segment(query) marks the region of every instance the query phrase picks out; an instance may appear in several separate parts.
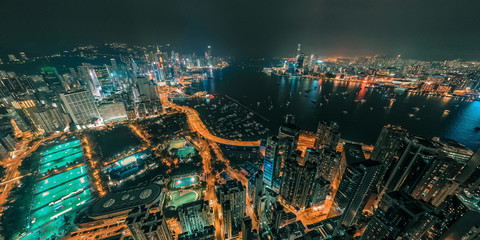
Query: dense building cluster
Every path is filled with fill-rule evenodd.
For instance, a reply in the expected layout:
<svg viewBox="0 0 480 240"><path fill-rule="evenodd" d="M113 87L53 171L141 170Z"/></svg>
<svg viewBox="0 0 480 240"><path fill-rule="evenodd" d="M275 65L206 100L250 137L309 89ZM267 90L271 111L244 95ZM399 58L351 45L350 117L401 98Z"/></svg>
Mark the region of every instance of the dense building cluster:
<svg viewBox="0 0 480 240"><path fill-rule="evenodd" d="M152 117L162 113L162 109L159 97L158 87L178 84L179 79L187 78L192 79L208 77L203 69L214 68L227 64L219 58L212 56L212 48L208 46L204 55L198 56L194 54L182 54L175 52L170 45L142 47L132 47L122 44L107 44L103 46L91 46L79 47L72 50L50 56L27 58L24 52L20 53L21 58L16 58L13 54L9 55L8 66L22 64L25 72L4 71L0 64L0 128L0 159L6 157L15 150L15 137L27 132L35 136L40 135L46 136L55 133L129 120ZM37 68L29 66L45 61L65 60L72 61L73 66L52 66L42 67L39 73Z"/></svg>
<svg viewBox="0 0 480 240"><path fill-rule="evenodd" d="M305 131L298 126L293 115L287 115L275 134L264 139L253 133L247 138L258 137L252 141L242 141L240 133L222 135L205 126L194 107L175 104L189 98L211 101L206 92L185 93L192 81L208 78L212 68L222 68L228 64L213 56L209 45L204 55L180 54L168 46L131 47L121 44L104 45L80 47L57 55L29 59L22 52L19 59L9 54L9 65L28 64L47 59L66 58L81 58L83 62L71 67L43 67L40 74L20 74L0 70L0 159L5 159L15 172L24 159L46 141L38 159L23 162L40 162L22 175L10 173L5 189L13 189L11 182L30 177L34 194L26 205L28 222L17 236L33 239L48 233L51 239L58 235L71 239L168 240L261 239L296 240L347 239L471 240L480 238L480 149L475 152L452 140L420 137L397 125L385 125L373 147L341 138L340 124L332 121L320 121L314 132ZM428 62L398 58L370 57L324 59L303 54L299 45L295 59L287 59L282 67L267 69L270 73L293 76L336 78L340 80L362 81L366 84L391 84L424 93L462 96L470 100L478 96L480 63L460 61ZM234 166L223 154L224 150L255 154L251 162L244 159ZM216 119L235 131L243 120L230 117ZM222 107L241 105L235 101ZM255 114L244 110L248 119ZM121 144L114 145L115 138L120 138ZM60 233L53 226L65 227ZM267 134L257 126L257 133Z"/></svg>
<svg viewBox="0 0 480 240"><path fill-rule="evenodd" d="M474 99L478 97L478 93L480 89L480 74L479 70L480 62L472 61L455 60L437 61L425 61L410 59L405 59L400 56L392 57L377 55L370 57L321 57L314 54L308 55L303 52L299 43L295 57L285 59L282 66L264 69L266 72L281 75L296 76L300 76L312 78L321 78L326 77L349 81L364 81L370 84L380 84L404 87L417 93L432 95L455 97L460 97L468 99Z"/></svg>

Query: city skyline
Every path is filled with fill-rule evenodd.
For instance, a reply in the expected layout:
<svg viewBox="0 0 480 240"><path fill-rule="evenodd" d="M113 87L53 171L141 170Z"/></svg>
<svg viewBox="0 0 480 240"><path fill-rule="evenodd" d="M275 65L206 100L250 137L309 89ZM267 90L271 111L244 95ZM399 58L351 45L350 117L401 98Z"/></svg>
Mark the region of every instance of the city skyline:
<svg viewBox="0 0 480 240"><path fill-rule="evenodd" d="M360 1L350 0L260 1L170 1L60 2L53 0L49 2L12 1L0 4L2 15L0 42L0 240L284 240L480 240L480 44L480 32L474 30L480 21L477 3L424 0Z"/></svg>

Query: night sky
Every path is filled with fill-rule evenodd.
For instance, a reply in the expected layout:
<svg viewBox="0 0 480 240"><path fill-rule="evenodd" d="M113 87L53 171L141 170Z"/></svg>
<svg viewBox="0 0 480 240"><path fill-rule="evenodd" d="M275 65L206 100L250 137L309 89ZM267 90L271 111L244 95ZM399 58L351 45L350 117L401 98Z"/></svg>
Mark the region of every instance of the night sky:
<svg viewBox="0 0 480 240"><path fill-rule="evenodd" d="M369 55L378 53L392 55L401 54L406 57L422 59L444 59L459 58L480 60L480 1L472 0L449 1L441 0L312 0L305 1L235 0L208 1L194 0L148 1L142 0L50 1L1 0L0 5L0 51L5 53L23 51L34 55L52 53L75 46L89 43L120 42L144 44L169 43L185 52L204 49L206 45L213 45L215 54L226 56L250 56L254 57L291 56L295 51L297 43L301 43L307 53L335 56Z"/></svg>

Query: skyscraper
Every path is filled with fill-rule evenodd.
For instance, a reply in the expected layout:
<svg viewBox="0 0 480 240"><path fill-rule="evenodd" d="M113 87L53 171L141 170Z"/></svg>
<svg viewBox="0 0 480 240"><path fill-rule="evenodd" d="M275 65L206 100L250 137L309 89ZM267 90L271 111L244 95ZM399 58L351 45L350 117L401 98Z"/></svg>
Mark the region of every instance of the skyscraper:
<svg viewBox="0 0 480 240"><path fill-rule="evenodd" d="M93 97L89 92L83 90L81 91L73 92L64 94L60 94L60 97L67 111L75 124L78 126L94 124L95 120L96 121L102 118L101 117L95 104Z"/></svg>
<svg viewBox="0 0 480 240"><path fill-rule="evenodd" d="M62 93L68 90L68 86L66 86L61 75L58 73L56 68L54 67L43 67L42 70L42 74L44 78L46 83L49 85L50 89L57 93L57 94Z"/></svg>
<svg viewBox="0 0 480 240"><path fill-rule="evenodd" d="M439 208L439 213L442 220L437 222L429 231L429 239L439 239L443 240L454 239L480 239L480 224L478 220L480 219L480 195L466 191L461 191L454 195L449 196Z"/></svg>
<svg viewBox="0 0 480 240"><path fill-rule="evenodd" d="M277 180L280 174L281 166L281 159L278 152L279 150L279 138L275 136L268 138L265 151L264 166L263 170L264 174L263 178L266 186L272 189L273 182Z"/></svg>
<svg viewBox="0 0 480 240"><path fill-rule="evenodd" d="M35 110L31 112L31 114L37 126L38 126L42 129L47 133L51 133L57 131L61 131L66 128L67 124L67 123L61 112L58 108L39 108Z"/></svg>
<svg viewBox="0 0 480 240"><path fill-rule="evenodd" d="M339 125L335 122L330 122L320 121L318 125L314 145L315 149L318 149L324 146L328 146L334 150L337 148L338 142L340 138L340 134Z"/></svg>
<svg viewBox="0 0 480 240"><path fill-rule="evenodd" d="M315 178L317 168L316 167L316 163L310 162L305 162L299 163L297 154L291 154L287 159L285 163L283 176L282 177L282 186L280 190L280 194L283 200L288 204L293 206L298 209L303 209L309 206L311 198L311 189L313 185L313 181Z"/></svg>
<svg viewBox="0 0 480 240"><path fill-rule="evenodd" d="M438 219L438 217L434 211L434 207L422 201L413 199L412 197L402 192L392 192L386 194L382 199L377 210L375 211L374 216L368 223L361 239L403 239L418 240L422 238Z"/></svg>
<svg viewBox="0 0 480 240"><path fill-rule="evenodd" d="M329 147L324 147L326 148L321 149L319 162L318 165L317 175L322 177L328 181L333 182L336 177L340 174L342 174L340 171L341 159L341 155L333 149Z"/></svg>
<svg viewBox="0 0 480 240"><path fill-rule="evenodd" d="M342 212L342 217L340 223L348 227L353 225L361 214L367 202L369 194L374 190L381 164L370 160L365 160L364 154L360 145L352 144L346 144L342 153L346 159L347 167L341 181L337 192L335 196L335 201L338 205L338 207Z"/></svg>
<svg viewBox="0 0 480 240"><path fill-rule="evenodd" d="M447 195L443 193L450 193L453 192L448 190L452 187L454 191L459 184L454 184L453 180L458 174L464 163L458 160L452 159L446 156L446 154L441 154L438 159L433 162L417 184L415 188L411 194L414 198L423 200L430 203L435 206L438 206L445 199Z"/></svg>
<svg viewBox="0 0 480 240"><path fill-rule="evenodd" d="M391 158L385 161L384 164L383 178L380 182L379 187L379 196L381 197L384 193L389 192L397 191L401 189L410 195L430 167L438 158L439 149L430 141L420 137L408 136L403 138L401 142L399 142L396 149L393 149L394 153Z"/></svg>
<svg viewBox="0 0 480 240"><path fill-rule="evenodd" d="M191 234L195 232L203 231L204 228L208 226L213 225L213 208L209 205L208 201L202 201L200 200L189 203L184 204L178 207L177 210L179 216L179 220L183 231Z"/></svg>
<svg viewBox="0 0 480 240"><path fill-rule="evenodd" d="M142 208L134 208L129 214L125 221L131 233L134 240L148 240L152 239L165 240L173 240L172 234L168 228L168 226L163 215L158 212L151 212Z"/></svg>
<svg viewBox="0 0 480 240"><path fill-rule="evenodd" d="M216 187L218 201L222 208L223 223L225 238L230 239L235 236L237 236L241 229L241 225L246 213L246 192L244 187L239 181L235 180L231 180L223 184Z"/></svg>
<svg viewBox="0 0 480 240"><path fill-rule="evenodd" d="M457 177L456 180L464 184L472 189L477 188L480 184L480 149L474 153L474 154L467 162L465 166L462 169L460 173Z"/></svg>

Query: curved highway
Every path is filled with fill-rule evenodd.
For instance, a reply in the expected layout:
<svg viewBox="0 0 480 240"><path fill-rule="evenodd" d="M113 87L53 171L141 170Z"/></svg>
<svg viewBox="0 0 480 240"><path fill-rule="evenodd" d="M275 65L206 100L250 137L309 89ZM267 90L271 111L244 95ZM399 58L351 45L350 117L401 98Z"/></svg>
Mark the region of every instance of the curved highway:
<svg viewBox="0 0 480 240"><path fill-rule="evenodd" d="M181 111L187 114L188 124L191 126L192 130L197 132L204 137L215 142L222 144L234 146L255 147L260 146L260 140L256 141L249 141L231 140L218 137L213 135L207 128L203 122L200 118L198 112L191 108L184 106L180 106L173 103L168 100L168 91L160 91L160 97L163 107L167 107Z"/></svg>

